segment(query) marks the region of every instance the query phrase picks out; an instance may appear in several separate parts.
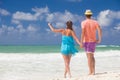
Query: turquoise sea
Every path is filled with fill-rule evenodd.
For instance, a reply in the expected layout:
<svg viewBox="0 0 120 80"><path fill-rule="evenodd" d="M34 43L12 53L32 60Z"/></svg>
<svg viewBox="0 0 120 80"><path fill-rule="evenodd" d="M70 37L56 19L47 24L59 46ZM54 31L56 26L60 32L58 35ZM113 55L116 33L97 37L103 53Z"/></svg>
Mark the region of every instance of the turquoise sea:
<svg viewBox="0 0 120 80"><path fill-rule="evenodd" d="M60 46L0 46L0 53L38 53L42 54L47 53L59 53L60 51ZM99 52L104 51L115 50L119 50L120 52L120 46L112 45L99 45L98 47L97 45L96 51L101 51ZM78 52L83 52L84 50L79 48L79 46L76 46L76 48L80 51Z"/></svg>

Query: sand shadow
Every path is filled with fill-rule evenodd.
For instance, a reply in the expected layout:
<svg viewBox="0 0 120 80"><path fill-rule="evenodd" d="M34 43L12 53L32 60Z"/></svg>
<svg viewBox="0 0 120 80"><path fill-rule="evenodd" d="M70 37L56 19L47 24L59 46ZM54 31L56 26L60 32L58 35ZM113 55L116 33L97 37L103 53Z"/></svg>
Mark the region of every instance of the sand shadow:
<svg viewBox="0 0 120 80"><path fill-rule="evenodd" d="M97 73L94 75L100 75L107 74L107 72L102 72L104 73Z"/></svg>

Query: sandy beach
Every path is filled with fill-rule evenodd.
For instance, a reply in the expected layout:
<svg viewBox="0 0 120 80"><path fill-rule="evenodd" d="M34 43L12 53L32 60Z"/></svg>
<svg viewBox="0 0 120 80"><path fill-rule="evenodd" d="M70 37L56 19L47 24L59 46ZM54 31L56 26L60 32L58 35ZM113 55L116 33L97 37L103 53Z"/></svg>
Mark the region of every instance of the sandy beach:
<svg viewBox="0 0 120 80"><path fill-rule="evenodd" d="M72 57L71 64L71 68L72 78L70 79L68 78L64 79L63 77L64 69L64 65L62 57L60 53L54 53L42 54L24 53L0 53L0 80L120 80L120 51L107 51L103 53L101 52L97 52L95 53L96 63L96 75L92 76L88 76L88 71L86 55L84 53L80 53L75 56Z"/></svg>
<svg viewBox="0 0 120 80"><path fill-rule="evenodd" d="M96 73L96 75L92 76L82 76L74 78L65 78L67 79L63 78L55 78L50 80L120 80L120 72L111 72L107 73L109 72L105 72L103 73Z"/></svg>

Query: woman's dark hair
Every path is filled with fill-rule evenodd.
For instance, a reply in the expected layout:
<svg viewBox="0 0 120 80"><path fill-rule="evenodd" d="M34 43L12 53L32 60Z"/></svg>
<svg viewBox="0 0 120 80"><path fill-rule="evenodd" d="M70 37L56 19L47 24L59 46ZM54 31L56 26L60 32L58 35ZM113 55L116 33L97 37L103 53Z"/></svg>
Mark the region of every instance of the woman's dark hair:
<svg viewBox="0 0 120 80"><path fill-rule="evenodd" d="M72 25L73 25L72 21L68 21L66 22L67 28L68 29L73 30Z"/></svg>

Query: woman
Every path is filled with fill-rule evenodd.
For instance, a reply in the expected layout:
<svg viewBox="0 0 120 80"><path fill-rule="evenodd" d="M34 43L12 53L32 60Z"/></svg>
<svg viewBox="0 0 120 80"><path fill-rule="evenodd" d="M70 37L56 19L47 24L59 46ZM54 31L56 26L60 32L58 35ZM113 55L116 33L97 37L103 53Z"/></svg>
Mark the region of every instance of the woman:
<svg viewBox="0 0 120 80"><path fill-rule="evenodd" d="M58 32L62 34L62 38L61 51L65 64L65 67L64 78L66 78L67 73L71 79L70 65L71 56L74 55L75 55L76 52L78 52L76 48L74 46L74 42L73 37L80 46L82 44L80 43L78 38L77 38L75 33L72 27L73 24L72 21L67 21L66 24L67 28L66 26L66 29L54 29L52 25L49 23L48 24L48 25L53 32Z"/></svg>

